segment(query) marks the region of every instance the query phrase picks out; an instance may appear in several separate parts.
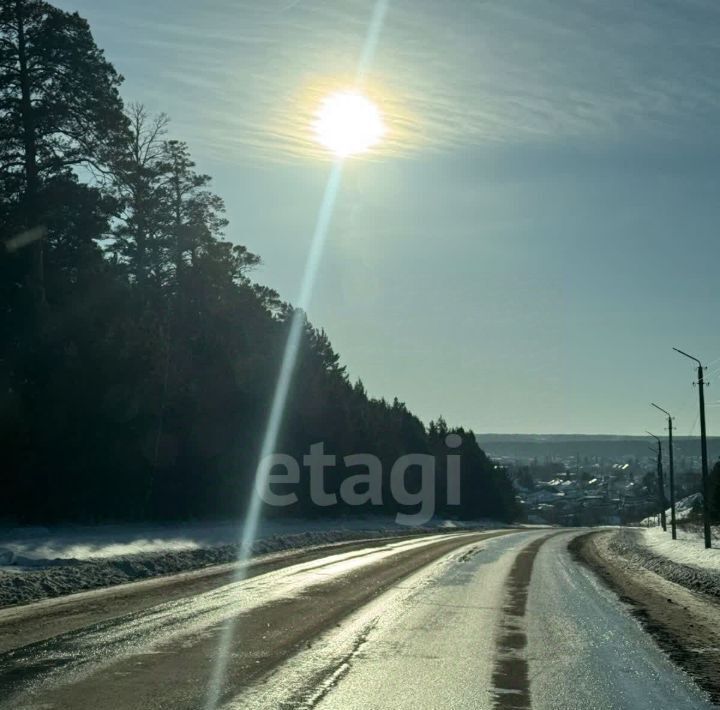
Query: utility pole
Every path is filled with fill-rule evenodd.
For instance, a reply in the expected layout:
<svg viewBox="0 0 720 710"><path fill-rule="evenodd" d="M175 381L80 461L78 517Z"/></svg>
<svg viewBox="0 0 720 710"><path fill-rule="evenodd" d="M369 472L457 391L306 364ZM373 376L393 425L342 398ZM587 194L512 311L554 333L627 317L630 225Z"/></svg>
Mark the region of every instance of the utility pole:
<svg viewBox="0 0 720 710"><path fill-rule="evenodd" d="M673 541L677 539L676 524L675 495L674 470L673 441L673 427L671 414L666 410L660 407L656 403L651 403L652 406L667 415L668 423L668 440L669 472L670 501L671 523L671 533Z"/></svg>
<svg viewBox="0 0 720 710"><path fill-rule="evenodd" d="M702 478L703 514L704 542L705 548L708 549L712 547L709 505L709 485L706 432L704 393L704 369L700 360L689 354L683 351L673 347L673 350L697 363L697 368L699 395L701 438Z"/></svg>
<svg viewBox="0 0 720 710"><path fill-rule="evenodd" d="M658 490L660 509L660 519L663 531L667 531L666 518L666 502L662 466L662 447L660 438L650 432L646 432L657 441L657 464Z"/></svg>

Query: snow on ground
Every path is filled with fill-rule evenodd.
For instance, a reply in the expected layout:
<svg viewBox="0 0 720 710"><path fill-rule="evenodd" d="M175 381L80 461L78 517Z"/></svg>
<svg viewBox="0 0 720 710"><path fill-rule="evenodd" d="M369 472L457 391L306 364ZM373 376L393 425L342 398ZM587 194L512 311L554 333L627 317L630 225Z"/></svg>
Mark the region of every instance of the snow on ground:
<svg viewBox="0 0 720 710"><path fill-rule="evenodd" d="M677 528L677 540L671 539L669 520L668 521L668 531L664 532L661 527L643 529L642 543L652 554L667 558L677 563L695 566L720 571L720 527L714 525L713 534L713 542L717 547L710 549L705 549L701 529L688 529L681 527Z"/></svg>
<svg viewBox="0 0 720 710"><path fill-rule="evenodd" d="M237 522L193 523L169 525L123 525L6 528L0 530L0 606L21 603L158 576L178 573L236 561L242 525ZM356 539L464 528L496 528L501 526L490 521L467 523L436 519L419 528L398 525L392 517L375 517L267 520L262 522L253 546L253 555L327 544Z"/></svg>
<svg viewBox="0 0 720 710"><path fill-rule="evenodd" d="M610 551L624 558L631 564L636 564L686 588L720 598L720 549L704 550L702 536L694 532L684 532L678 527L678 534L683 535L680 539L673 541L669 532L663 532L661 527L655 528L620 528L614 532L608 546Z"/></svg>
<svg viewBox="0 0 720 710"><path fill-rule="evenodd" d="M197 550L236 544L242 531L242 524L236 521L216 522L218 523L144 524L81 526L0 528L0 565L10 564L32 566L74 562L82 560L110 558L129 555ZM412 532L412 528L400 525L390 516L314 519L278 519L261 521L256 540L265 540L271 537L315 533L336 533L345 540L343 533L369 531ZM457 521L435 520L426 524L421 530L463 526ZM483 523L483 527L497 527L491 523Z"/></svg>
<svg viewBox="0 0 720 710"><path fill-rule="evenodd" d="M676 521L685 521L691 514L695 505L702 505L702 493L695 493L676 501L675 507L676 511ZM656 516L650 516L640 521L640 525L645 526L651 526L657 524ZM671 511L669 507L666 511L666 515L668 522L670 519Z"/></svg>
<svg viewBox="0 0 720 710"><path fill-rule="evenodd" d="M667 532L663 531L657 521L657 517L650 517L641 521L642 535L638 541L652 554L682 564L713 570L720 570L720 526L712 526L713 549L705 550L702 525L688 520L694 507L702 505L702 493L695 493L676 502L677 540L672 540L670 529L671 512L669 507L666 512Z"/></svg>

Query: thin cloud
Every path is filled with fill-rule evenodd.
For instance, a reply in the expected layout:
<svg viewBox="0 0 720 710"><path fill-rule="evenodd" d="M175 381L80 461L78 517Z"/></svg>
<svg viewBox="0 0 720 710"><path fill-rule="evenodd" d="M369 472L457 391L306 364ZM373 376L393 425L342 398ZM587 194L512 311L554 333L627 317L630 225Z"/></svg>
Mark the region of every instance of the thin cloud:
<svg viewBox="0 0 720 710"><path fill-rule="evenodd" d="M429 150L441 151L494 143L547 142L580 139L599 141L632 135L659 140L704 134L720 117L720 78L714 70L720 56L720 7L712 0L677 3L571 0L517 0L513 3L415 0L392 0L369 82L385 114L389 132L381 154L403 156ZM156 96L159 88L178 127L192 128L193 144L202 144L219 157L235 160L240 157L287 162L322 156L310 137L309 122L321 93L353 78L373 4L370 0L239 3L226 0L184 12L179 7L172 22L151 22L139 15L127 52L152 51L157 69L134 81Z"/></svg>

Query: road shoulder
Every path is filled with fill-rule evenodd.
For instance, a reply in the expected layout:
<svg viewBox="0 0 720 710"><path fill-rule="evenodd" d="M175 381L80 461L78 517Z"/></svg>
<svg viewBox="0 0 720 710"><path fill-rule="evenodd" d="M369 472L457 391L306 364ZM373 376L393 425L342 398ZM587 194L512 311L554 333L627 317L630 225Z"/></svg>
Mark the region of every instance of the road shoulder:
<svg viewBox="0 0 720 710"><path fill-rule="evenodd" d="M577 537L570 544L570 550L577 559L589 567L628 604L633 614L655 639L659 646L705 690L709 693L714 703L720 703L720 636L718 630L720 607L717 598L687 588L665 578L616 552L611 544L615 531L600 531Z"/></svg>

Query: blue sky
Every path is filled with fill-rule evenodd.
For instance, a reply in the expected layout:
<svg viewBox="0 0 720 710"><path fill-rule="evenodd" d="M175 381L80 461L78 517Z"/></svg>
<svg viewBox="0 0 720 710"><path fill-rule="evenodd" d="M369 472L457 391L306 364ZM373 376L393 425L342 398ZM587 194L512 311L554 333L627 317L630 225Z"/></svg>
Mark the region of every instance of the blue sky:
<svg viewBox="0 0 720 710"><path fill-rule="evenodd" d="M697 432L692 366L670 350L675 344L711 362L720 357L719 305L720 223L720 6L715 0L589 1L581 0L391 0L366 87L386 115L389 139L367 158L348 161L310 313L313 323L326 329L353 378L361 377L372 395L400 398L426 421L439 415L480 432L636 433L662 429L661 416L648 406L651 399L676 412L679 434ZM353 83L374 0L123 0L60 0L60 7L78 11L89 20L98 43L125 78L123 97L171 115L173 136L188 141L200 168L214 176L216 191L225 198L231 223L227 236L261 255L264 263L256 278L294 300L330 164L312 142L308 124L314 104L326 91ZM712 434L716 410L710 405L707 420ZM709 368L711 378L720 376L720 360ZM708 402L719 400L710 387Z"/></svg>

